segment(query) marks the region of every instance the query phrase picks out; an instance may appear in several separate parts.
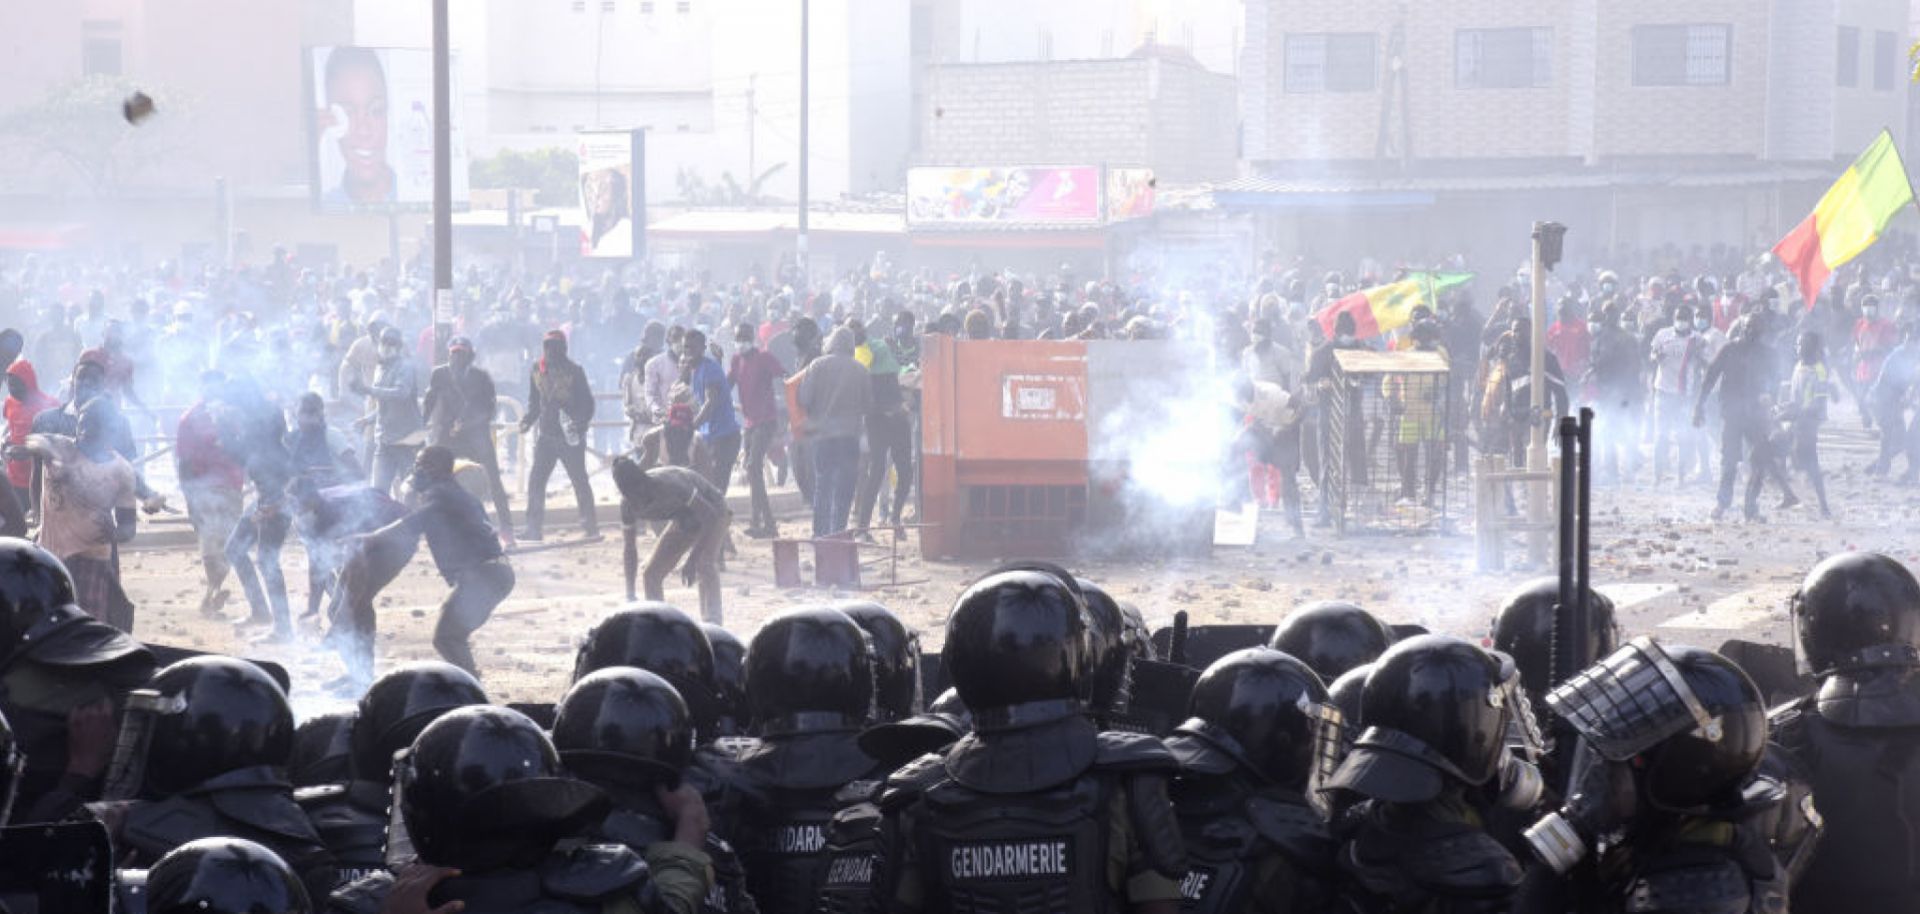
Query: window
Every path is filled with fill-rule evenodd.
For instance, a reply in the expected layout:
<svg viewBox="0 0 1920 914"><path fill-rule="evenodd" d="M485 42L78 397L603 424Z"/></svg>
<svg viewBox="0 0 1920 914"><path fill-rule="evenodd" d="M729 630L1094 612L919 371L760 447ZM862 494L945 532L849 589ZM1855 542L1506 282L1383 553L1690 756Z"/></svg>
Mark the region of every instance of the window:
<svg viewBox="0 0 1920 914"><path fill-rule="evenodd" d="M1873 69L1874 91L1893 91L1898 79L1898 54L1899 36L1894 32L1878 30L1875 34L1875 48Z"/></svg>
<svg viewBox="0 0 1920 914"><path fill-rule="evenodd" d="M1109 58L1114 56L1114 32L1110 29L1102 31L1100 47L1101 48L1100 55L1103 58Z"/></svg>
<svg viewBox="0 0 1920 914"><path fill-rule="evenodd" d="M1837 28L1836 49L1836 85L1840 87L1852 88L1859 86L1860 33L1857 27L1841 26Z"/></svg>
<svg viewBox="0 0 1920 914"><path fill-rule="evenodd" d="M571 6L574 13L584 13L586 10L586 0L573 0Z"/></svg>
<svg viewBox="0 0 1920 914"><path fill-rule="evenodd" d="M1456 31L1456 87L1461 88L1529 88L1550 86L1552 73L1552 30L1548 28L1502 28L1498 29L1464 29Z"/></svg>
<svg viewBox="0 0 1920 914"><path fill-rule="evenodd" d="M1321 34L1290 34L1285 39L1284 91L1292 93L1346 92L1365 92L1375 90L1377 78L1377 41L1375 35L1368 33L1325 33Z"/></svg>
<svg viewBox="0 0 1920 914"><path fill-rule="evenodd" d="M1043 29L1039 31L1037 54L1040 61L1052 61L1053 37L1050 31Z"/></svg>
<svg viewBox="0 0 1920 914"><path fill-rule="evenodd" d="M121 75L123 67L122 56L121 25L118 21L88 20L83 22L83 32L81 62L83 75Z"/></svg>
<svg viewBox="0 0 1920 914"><path fill-rule="evenodd" d="M601 5L601 11L607 13L616 12L617 9L616 0L602 0Z"/></svg>
<svg viewBox="0 0 1920 914"><path fill-rule="evenodd" d="M1634 27L1632 33L1632 81L1635 86L1710 86L1727 85L1730 81L1731 26L1722 24L1706 25L1651 25Z"/></svg>
<svg viewBox="0 0 1920 914"><path fill-rule="evenodd" d="M653 0L642 0L639 4L639 12L644 15L649 15L653 14L655 5Z"/></svg>
<svg viewBox="0 0 1920 914"><path fill-rule="evenodd" d="M686 14L691 12L691 0L677 0L676 7L676 12L682 14Z"/></svg>

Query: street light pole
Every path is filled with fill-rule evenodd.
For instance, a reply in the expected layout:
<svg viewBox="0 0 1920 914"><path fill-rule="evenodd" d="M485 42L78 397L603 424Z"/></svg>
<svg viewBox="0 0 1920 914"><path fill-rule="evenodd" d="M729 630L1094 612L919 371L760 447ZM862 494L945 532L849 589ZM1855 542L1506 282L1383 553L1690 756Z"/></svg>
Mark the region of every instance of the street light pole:
<svg viewBox="0 0 1920 914"><path fill-rule="evenodd" d="M433 0L432 23L433 70L434 188L433 192L434 262L434 286L433 309L434 331L434 360L444 359L455 311L452 291L451 170L451 148L450 47L448 17L448 0Z"/></svg>
<svg viewBox="0 0 1920 914"><path fill-rule="evenodd" d="M810 0L800 0L799 86L799 141L798 196L796 265L799 271L803 294L807 283L809 200L809 33Z"/></svg>

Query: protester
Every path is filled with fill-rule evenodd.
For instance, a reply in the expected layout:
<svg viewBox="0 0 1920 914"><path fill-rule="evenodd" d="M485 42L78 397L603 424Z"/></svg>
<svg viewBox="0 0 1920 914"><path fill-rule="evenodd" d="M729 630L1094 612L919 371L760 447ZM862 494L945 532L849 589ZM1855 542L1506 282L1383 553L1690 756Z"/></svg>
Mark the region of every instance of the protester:
<svg viewBox="0 0 1920 914"><path fill-rule="evenodd" d="M672 466L645 469L631 457L623 456L614 462L615 483L621 494L623 533L623 562L628 600L634 599L636 571L638 564L637 530L641 521L665 522L643 574L645 599L664 600L664 580L675 564L684 561L682 576L685 583L698 586L702 617L708 622L723 623L719 576L719 556L726 538L729 515L724 497L704 476L686 467Z"/></svg>
<svg viewBox="0 0 1920 914"><path fill-rule="evenodd" d="M422 407L428 429L428 444L446 446L458 458L474 462L484 469L494 504L494 522L502 538L503 546L510 549L514 544L507 490L502 478L492 428L496 405L495 385L490 373L475 364L473 345L467 337L457 336L449 341L447 363L434 367Z"/></svg>
<svg viewBox="0 0 1920 914"><path fill-rule="evenodd" d="M734 410L728 376L718 361L708 353L706 336L700 330L689 330L684 337L680 363L682 378L691 391L695 410L694 424L711 458L707 478L724 495L729 487L734 465L739 455L742 438L741 424Z"/></svg>
<svg viewBox="0 0 1920 914"><path fill-rule="evenodd" d="M199 605L202 616L219 616L229 596L223 586L230 569L225 548L238 521L244 501L245 466L222 446L217 412L228 408L220 397L227 380L224 374L211 370L201 376L201 398L182 414L175 433L175 468L190 520L198 540L207 585Z"/></svg>
<svg viewBox="0 0 1920 914"><path fill-rule="evenodd" d="M873 391L869 370L854 359L855 340L851 331L839 327L827 338L826 354L808 365L800 380L797 405L804 411L814 473L813 512L813 535L818 538L846 531L858 474L860 434L872 402Z"/></svg>
<svg viewBox="0 0 1920 914"><path fill-rule="evenodd" d="M528 480L527 526L519 535L519 540L542 542L547 483L557 462L571 481L585 538L592 540L599 536L594 498L586 462L586 438L596 405L584 371L567 357L567 338L558 330L548 332L542 341L542 357L531 370L526 414L519 420L522 433L533 432L534 450Z"/></svg>
<svg viewBox="0 0 1920 914"><path fill-rule="evenodd" d="M759 346L756 330L751 323L741 323L736 332L736 351L729 374L729 382L739 392L740 418L744 425L745 470L750 494L751 519L745 532L749 537L766 538L777 534L777 526L767 491L766 461L780 431L779 419L782 396L784 369L773 355ZM718 486L724 496L725 486Z"/></svg>
<svg viewBox="0 0 1920 914"><path fill-rule="evenodd" d="M73 438L52 434L33 434L16 450L40 459L45 470L40 508L39 545L60 558L73 575L78 605L123 632L133 632L135 607L122 586L115 547L132 540L138 523L133 468L111 447L110 430L115 408L109 399L96 399L81 412L77 435Z"/></svg>

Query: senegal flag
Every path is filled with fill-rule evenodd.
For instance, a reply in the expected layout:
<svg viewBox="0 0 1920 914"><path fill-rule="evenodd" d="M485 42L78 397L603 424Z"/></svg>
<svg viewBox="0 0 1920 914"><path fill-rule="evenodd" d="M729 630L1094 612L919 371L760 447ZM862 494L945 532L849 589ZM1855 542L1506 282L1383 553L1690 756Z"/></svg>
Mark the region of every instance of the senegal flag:
<svg viewBox="0 0 1920 914"><path fill-rule="evenodd" d="M1448 289L1464 284L1472 278L1471 273L1413 273L1395 282L1354 292L1329 304L1314 316L1319 323L1326 338L1334 338L1336 317L1342 313L1352 314L1356 326L1356 338L1365 339L1400 328L1411 321L1413 308L1423 304L1432 307L1434 296Z"/></svg>
<svg viewBox="0 0 1920 914"><path fill-rule="evenodd" d="M1899 211L1914 200L1914 192L1890 133L1884 130L1823 196L1812 212L1772 248L1774 255L1796 276L1804 300L1810 309L1831 272L1872 245Z"/></svg>

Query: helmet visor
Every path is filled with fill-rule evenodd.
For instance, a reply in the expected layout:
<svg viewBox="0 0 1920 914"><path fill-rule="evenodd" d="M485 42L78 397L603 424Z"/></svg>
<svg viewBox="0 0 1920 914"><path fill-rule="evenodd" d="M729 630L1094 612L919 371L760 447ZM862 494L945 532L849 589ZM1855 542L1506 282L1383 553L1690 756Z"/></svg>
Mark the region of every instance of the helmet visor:
<svg viewBox="0 0 1920 914"><path fill-rule="evenodd" d="M1620 762L1639 754L1671 736L1698 727L1709 740L1719 739L1720 722L1712 717L1659 644L1644 635L1628 643L1552 691L1547 697L1548 706L1565 720L1606 759Z"/></svg>

